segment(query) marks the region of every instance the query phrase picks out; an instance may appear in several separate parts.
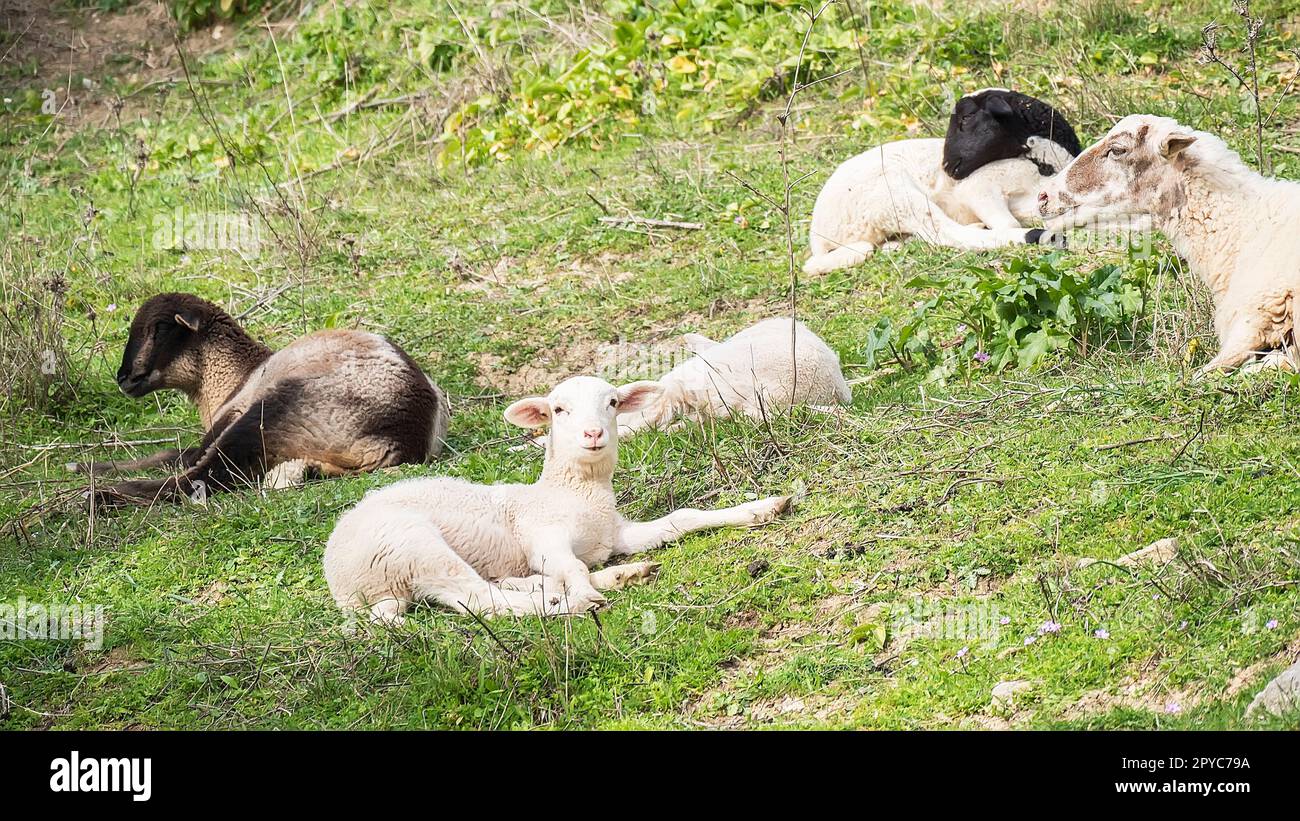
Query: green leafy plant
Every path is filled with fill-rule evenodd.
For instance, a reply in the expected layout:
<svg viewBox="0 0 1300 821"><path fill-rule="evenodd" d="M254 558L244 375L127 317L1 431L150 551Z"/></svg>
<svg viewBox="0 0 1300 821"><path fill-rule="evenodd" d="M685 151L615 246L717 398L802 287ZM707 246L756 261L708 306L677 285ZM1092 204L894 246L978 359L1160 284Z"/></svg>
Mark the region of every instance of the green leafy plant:
<svg viewBox="0 0 1300 821"><path fill-rule="evenodd" d="M220 20L230 20L246 14L269 8L273 5L272 0L172 0L171 4L172 12L184 32ZM101 7L106 4L117 6L116 0L101 0Z"/></svg>
<svg viewBox="0 0 1300 821"><path fill-rule="evenodd" d="M971 265L952 277L934 276L913 278L907 287L929 290L934 294L914 306L911 315L900 324L884 317L870 331L862 353L868 364L874 367L893 360L908 368L929 366L931 378L940 379L957 372L978 368L996 370L1033 367L1055 353L1073 348L1084 352L1122 334L1143 311L1145 301L1141 285L1150 266L1142 259L1126 268L1111 263L1086 271L1073 267L1064 255L1055 253L1035 258L1015 258L1003 269Z"/></svg>

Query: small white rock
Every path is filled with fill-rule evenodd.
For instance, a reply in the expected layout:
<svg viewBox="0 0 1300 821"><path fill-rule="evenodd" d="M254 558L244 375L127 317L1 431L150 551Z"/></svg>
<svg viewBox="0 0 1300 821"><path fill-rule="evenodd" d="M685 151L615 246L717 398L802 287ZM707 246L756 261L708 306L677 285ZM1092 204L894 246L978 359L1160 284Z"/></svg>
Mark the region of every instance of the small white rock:
<svg viewBox="0 0 1300 821"><path fill-rule="evenodd" d="M995 713L1004 713L1014 709L1014 698L1016 694L1030 691L1034 686L1032 682L1023 680L1001 681L992 688L992 708Z"/></svg>
<svg viewBox="0 0 1300 821"><path fill-rule="evenodd" d="M1266 712L1276 716L1280 716L1300 706L1300 661L1298 661L1280 674L1261 690L1247 708L1246 714L1249 718Z"/></svg>

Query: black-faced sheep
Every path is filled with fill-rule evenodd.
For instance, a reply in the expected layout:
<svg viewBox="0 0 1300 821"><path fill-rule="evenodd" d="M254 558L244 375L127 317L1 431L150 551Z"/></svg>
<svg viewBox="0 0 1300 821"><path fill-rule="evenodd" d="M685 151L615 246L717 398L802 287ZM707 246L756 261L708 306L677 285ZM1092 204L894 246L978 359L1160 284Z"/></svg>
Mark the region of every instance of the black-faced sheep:
<svg viewBox="0 0 1300 821"><path fill-rule="evenodd" d="M278 488L298 481L309 469L331 476L432 459L440 452L449 420L446 396L398 346L374 334L351 330L329 330L309 334L276 353L249 337L233 318L210 302L189 294L165 293L145 301L134 318L116 382L128 396L141 397L160 389L180 389L196 404L206 433L199 446L180 451L170 450L134 462L98 462L74 467L95 474L171 464L179 472L165 479L123 482L95 489L98 503L147 503L191 494L200 482L213 491L261 479Z"/></svg>
<svg viewBox="0 0 1300 821"><path fill-rule="evenodd" d="M1041 215L1058 227L1131 228L1134 221L1149 218L1212 291L1220 350L1201 372L1231 369L1259 356L1271 364L1286 365L1289 358L1273 353L1279 349L1295 349L1297 300L1300 296L1300 183L1266 178L1246 166L1222 140L1206 132L1190 130L1170 118L1133 114L1119 121L1102 140L1085 150L1066 170L1049 181L1040 195Z"/></svg>
<svg viewBox="0 0 1300 821"><path fill-rule="evenodd" d="M988 88L964 95L954 106L944 143L943 168L953 179L962 180L986 165L1003 159L1026 158L1037 163L1041 175L1050 176L1060 171L1062 166L1054 163L1060 153L1043 144L1043 139L1055 143L1071 158L1081 152L1079 140L1067 120L1049 104L1022 93L1000 88Z"/></svg>
<svg viewBox="0 0 1300 821"><path fill-rule="evenodd" d="M949 140L911 139L884 144L847 160L836 169L821 191L814 206L810 229L811 256L804 264L804 272L815 275L857 265L877 251L914 235L934 245L967 250L993 249L1021 243L1063 245L1063 237L1028 225L1037 219L1036 199L1046 171L1064 167L1075 155L1051 137L1065 139L1077 152L1077 140L1063 119L1046 104L1011 92L987 90L963 98L955 107ZM1025 133L1036 121L1010 105L1008 95L1014 95L1018 106L1027 110L1051 112L1036 124L1042 133ZM945 163L958 169L961 179L945 171Z"/></svg>
<svg viewBox="0 0 1300 821"><path fill-rule="evenodd" d="M365 608L376 621L399 623L411 602L425 600L483 615L539 615L580 613L606 602L600 591L653 575L656 565L646 562L589 570L611 558L638 554L695 531L729 525L756 525L769 521L786 509L791 497L773 497L714 511L680 509L652 522L631 522L619 515L611 481L618 455L617 415L638 412L662 390L653 382L637 382L617 388L595 377L575 377L558 384L548 396L518 400L505 411L506 420L523 428L551 427L541 477L533 484L480 485L448 477L408 479L371 493L339 519L325 549L324 570L331 593L341 609Z"/></svg>
<svg viewBox="0 0 1300 821"><path fill-rule="evenodd" d="M1027 159L1009 159L990 163L963 181L955 181L941 170L942 139L916 139L887 143L848 160L836 169L821 191L814 206L810 230L811 257L803 264L804 273L819 274L857 265L882 248L894 247L913 235L933 245L968 250L994 249L1017 244L1060 244L1060 237L1038 228L1026 229L1022 225L1037 218L1036 201L1042 180L1036 165ZM1062 167L1070 158L1064 155L1058 157Z"/></svg>

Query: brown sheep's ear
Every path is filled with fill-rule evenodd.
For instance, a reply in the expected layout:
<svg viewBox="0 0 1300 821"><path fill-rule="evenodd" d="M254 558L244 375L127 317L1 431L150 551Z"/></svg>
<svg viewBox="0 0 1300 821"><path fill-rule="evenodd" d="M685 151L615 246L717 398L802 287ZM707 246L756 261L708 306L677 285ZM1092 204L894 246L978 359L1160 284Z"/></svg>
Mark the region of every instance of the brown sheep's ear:
<svg viewBox="0 0 1300 821"><path fill-rule="evenodd" d="M1183 133L1172 133L1164 138L1161 142L1160 149L1161 155L1166 158L1171 158L1177 155L1186 149L1197 140L1195 135Z"/></svg>
<svg viewBox="0 0 1300 821"><path fill-rule="evenodd" d="M176 313L174 316L174 320L180 325L188 329L192 332L199 332L199 324L197 320L189 317L182 313Z"/></svg>

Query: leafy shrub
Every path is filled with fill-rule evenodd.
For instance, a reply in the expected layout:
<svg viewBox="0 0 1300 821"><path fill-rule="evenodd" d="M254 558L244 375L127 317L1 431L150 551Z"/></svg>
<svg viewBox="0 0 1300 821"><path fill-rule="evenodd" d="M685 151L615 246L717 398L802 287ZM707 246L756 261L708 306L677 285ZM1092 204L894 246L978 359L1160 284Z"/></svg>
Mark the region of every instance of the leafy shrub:
<svg viewBox="0 0 1300 821"><path fill-rule="evenodd" d="M472 164L509 157L515 149L549 151L610 121L631 125L658 112L665 101L673 101L672 115L679 121L696 120L711 128L734 118L751 102L780 94L793 84L803 36L809 22L798 0L698 0L668 4L649 0L610 0L604 10L616 21L608 38L601 38L573 53L556 57L515 78L513 90L504 100L488 94L467 104L447 120L440 160L444 164L456 159ZM826 19L815 28L803 58L800 82L833 73L837 58L854 48L852 30Z"/></svg>
<svg viewBox="0 0 1300 821"><path fill-rule="evenodd" d="M1056 352L1074 348L1084 351L1123 335L1142 312L1145 302L1142 286L1151 267L1147 260L1133 260L1128 269L1110 263L1085 272L1071 266L1064 255L1055 253L1035 258L1015 258L1003 270L971 265L952 277L922 277L911 280L907 287L933 290L933 295L915 305L912 314L900 324L883 317L871 331L862 352L869 367L895 360L906 367L929 366L932 380L975 368L1002 369L1032 367Z"/></svg>
<svg viewBox="0 0 1300 821"><path fill-rule="evenodd" d="M172 12L182 31L188 31L219 20L229 20L239 16L269 8L273 5L274 0L171 0ZM105 3L115 4L116 0L101 0L101 6Z"/></svg>

